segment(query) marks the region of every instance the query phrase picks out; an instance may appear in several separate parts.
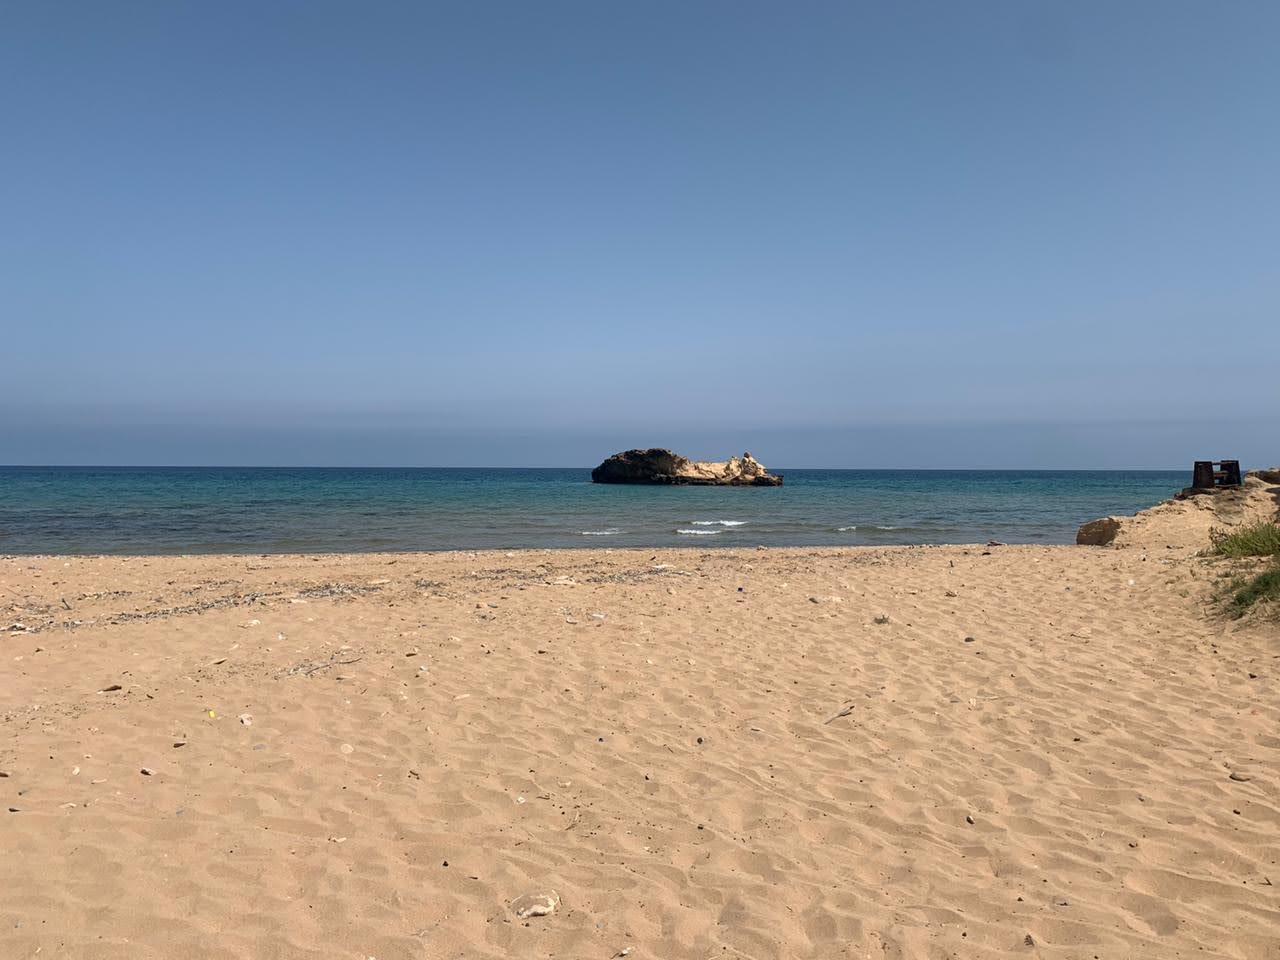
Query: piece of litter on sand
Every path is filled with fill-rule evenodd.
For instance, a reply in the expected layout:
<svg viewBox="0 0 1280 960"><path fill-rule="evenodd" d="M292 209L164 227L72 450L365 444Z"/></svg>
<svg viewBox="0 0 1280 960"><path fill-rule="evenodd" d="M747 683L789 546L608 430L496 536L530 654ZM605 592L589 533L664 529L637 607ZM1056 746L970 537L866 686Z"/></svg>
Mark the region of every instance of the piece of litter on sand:
<svg viewBox="0 0 1280 960"><path fill-rule="evenodd" d="M121 685L117 684L113 684L99 690L98 692L101 693L115 692L123 689Z"/></svg>
<svg viewBox="0 0 1280 960"><path fill-rule="evenodd" d="M1230 779L1237 782L1248 782L1252 779L1251 775L1235 771L1234 771L1229 774Z"/></svg>
<svg viewBox="0 0 1280 960"><path fill-rule="evenodd" d="M456 702L457 701L469 698L471 696L468 692L463 694L459 694L453 698Z"/></svg>
<svg viewBox="0 0 1280 960"><path fill-rule="evenodd" d="M253 722L252 714L244 713L238 717L240 723L245 726L251 726Z"/></svg>
<svg viewBox="0 0 1280 960"><path fill-rule="evenodd" d="M226 662L228 658L224 657L216 660L212 662L212 665L220 665Z"/></svg>
<svg viewBox="0 0 1280 960"><path fill-rule="evenodd" d="M145 776L152 776L154 772L151 768L145 767L140 768L140 773Z"/></svg>
<svg viewBox="0 0 1280 960"><path fill-rule="evenodd" d="M339 748L341 753L348 755L352 754L354 751L354 747L347 743L342 743Z"/></svg>
<svg viewBox="0 0 1280 960"><path fill-rule="evenodd" d="M512 910L518 918L525 919L550 915L560 906L560 896L554 891L543 893L526 893L516 898L511 905Z"/></svg>
<svg viewBox="0 0 1280 960"><path fill-rule="evenodd" d="M255 618L248 621L242 624L242 628L247 628L257 626L261 624L260 620Z"/></svg>
<svg viewBox="0 0 1280 960"><path fill-rule="evenodd" d="M849 705L833 716L824 722L824 725L829 724L840 718L846 717L852 714L854 709L854 705Z"/></svg>

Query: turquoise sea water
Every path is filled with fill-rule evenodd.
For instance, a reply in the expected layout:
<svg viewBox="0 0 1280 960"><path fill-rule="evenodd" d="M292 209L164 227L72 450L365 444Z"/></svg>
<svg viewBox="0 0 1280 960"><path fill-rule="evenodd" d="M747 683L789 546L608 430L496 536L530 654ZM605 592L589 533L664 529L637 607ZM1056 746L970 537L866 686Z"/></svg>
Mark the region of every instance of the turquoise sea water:
<svg viewBox="0 0 1280 960"><path fill-rule="evenodd" d="M644 487L591 484L588 469L376 469L0 467L0 554L396 551L535 547L829 545L986 542L1072 543L1078 524L1106 514L1129 513L1165 499L1190 481L1185 472L913 471L782 470L787 483L779 488Z"/></svg>

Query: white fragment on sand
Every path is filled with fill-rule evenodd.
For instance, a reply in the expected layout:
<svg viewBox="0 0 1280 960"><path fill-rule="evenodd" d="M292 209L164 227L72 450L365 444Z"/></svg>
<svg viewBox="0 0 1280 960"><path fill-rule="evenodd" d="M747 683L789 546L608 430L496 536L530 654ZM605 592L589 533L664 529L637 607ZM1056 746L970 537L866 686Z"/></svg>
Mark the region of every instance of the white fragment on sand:
<svg viewBox="0 0 1280 960"><path fill-rule="evenodd" d="M253 718L251 714L245 713L241 713L238 717L240 723L245 726L251 726L253 722Z"/></svg>
<svg viewBox="0 0 1280 960"><path fill-rule="evenodd" d="M348 743L344 743L340 745L340 752L346 755L351 755L354 751L354 747Z"/></svg>
<svg viewBox="0 0 1280 960"><path fill-rule="evenodd" d="M258 626L262 623L259 619L254 618L249 620L242 624L242 628L248 628Z"/></svg>
<svg viewBox="0 0 1280 960"><path fill-rule="evenodd" d="M561 901L559 896L554 890L544 893L526 893L515 899L510 906L512 910L519 919L526 919L551 915L560 905Z"/></svg>

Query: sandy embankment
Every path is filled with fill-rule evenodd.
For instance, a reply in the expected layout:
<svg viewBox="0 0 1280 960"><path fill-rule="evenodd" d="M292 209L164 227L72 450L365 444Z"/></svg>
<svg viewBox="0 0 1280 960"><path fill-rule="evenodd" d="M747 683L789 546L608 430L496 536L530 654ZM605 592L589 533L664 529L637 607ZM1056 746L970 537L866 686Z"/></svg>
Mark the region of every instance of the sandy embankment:
<svg viewBox="0 0 1280 960"><path fill-rule="evenodd" d="M1065 547L604 551L232 558L11 558L0 561L1 609L30 629L0 635L0 957L184 958L637 957L1250 957L1280 957L1280 636L1265 623L1230 624L1207 613L1209 588L1196 505L1151 515L1114 549ZM518 895L555 890L561 905L551 916L520 921L509 906Z"/></svg>

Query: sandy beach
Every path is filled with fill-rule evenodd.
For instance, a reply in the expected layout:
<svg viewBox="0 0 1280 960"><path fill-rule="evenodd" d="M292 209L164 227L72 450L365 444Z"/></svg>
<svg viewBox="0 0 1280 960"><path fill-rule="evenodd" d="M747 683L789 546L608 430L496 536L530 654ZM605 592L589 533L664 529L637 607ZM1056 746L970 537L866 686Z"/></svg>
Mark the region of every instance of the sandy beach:
<svg viewBox="0 0 1280 960"><path fill-rule="evenodd" d="M1213 609L1214 565L1196 555L1222 512L1210 503L1157 507L1108 548L1008 546L734 550L555 551L236 557L11 557L0 560L0 604L9 608L0 691L0 956L7 958L585 958L852 957L1259 958L1280 956L1280 636L1273 622L1225 620ZM547 916L518 917L530 893L556 908Z"/></svg>

